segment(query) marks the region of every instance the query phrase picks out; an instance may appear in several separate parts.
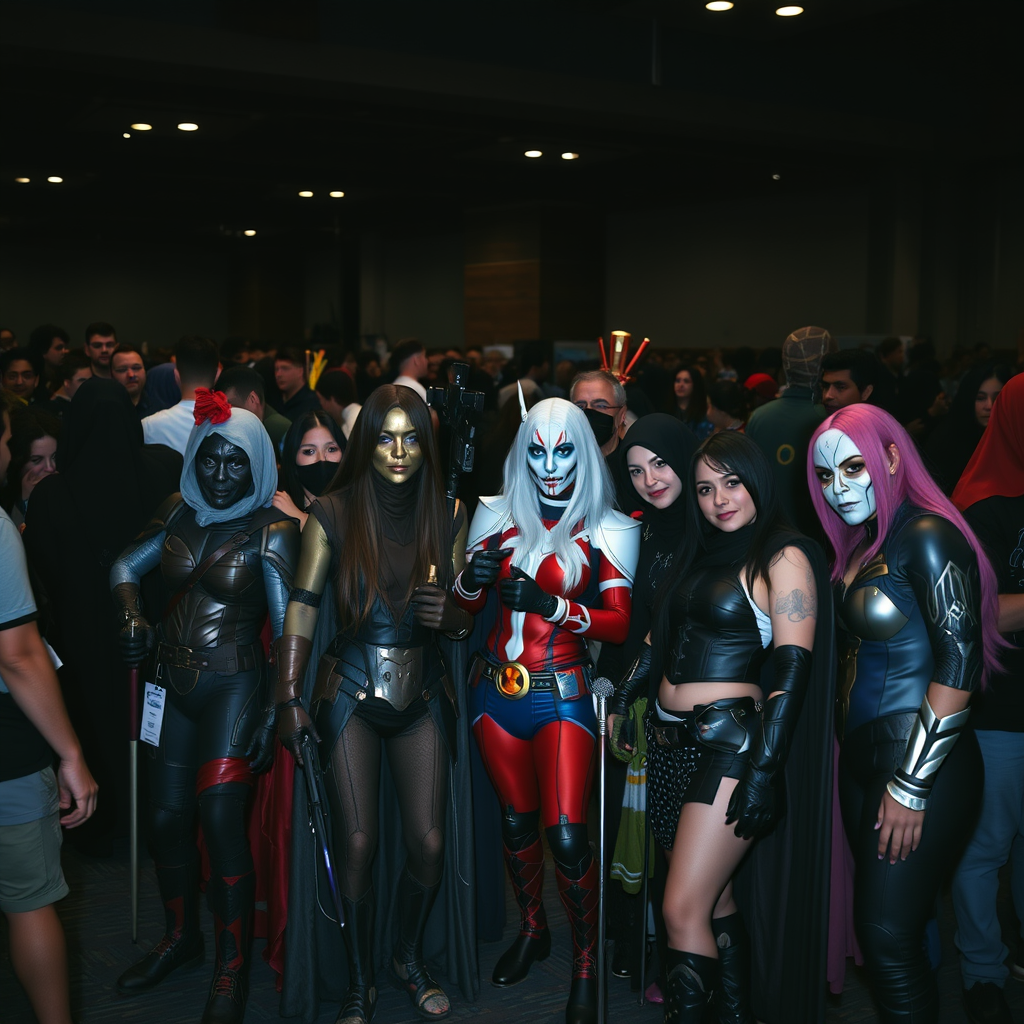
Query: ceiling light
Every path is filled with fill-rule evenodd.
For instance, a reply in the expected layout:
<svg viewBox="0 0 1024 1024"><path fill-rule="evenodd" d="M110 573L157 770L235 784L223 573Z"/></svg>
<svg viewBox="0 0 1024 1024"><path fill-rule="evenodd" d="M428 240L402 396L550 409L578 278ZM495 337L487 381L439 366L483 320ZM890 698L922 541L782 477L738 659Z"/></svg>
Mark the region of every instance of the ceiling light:
<svg viewBox="0 0 1024 1024"><path fill-rule="evenodd" d="M256 229L247 229L242 233L247 237L252 237L256 235Z"/></svg>
<svg viewBox="0 0 1024 1024"><path fill-rule="evenodd" d="M776 181L781 180L781 175L778 173L773 173L772 175L772 179Z"/></svg>
<svg viewBox="0 0 1024 1024"><path fill-rule="evenodd" d="M332 198L341 198L345 195L344 191L337 190L329 192L329 196Z"/></svg>
<svg viewBox="0 0 1024 1024"><path fill-rule="evenodd" d="M59 176L49 176L47 179L48 182L53 183L63 183L63 178Z"/></svg>
<svg viewBox="0 0 1024 1024"><path fill-rule="evenodd" d="M732 9L734 5L730 0L714 0L705 4L706 10L717 12L726 11Z"/></svg>
<svg viewBox="0 0 1024 1024"><path fill-rule="evenodd" d="M198 130L198 125L194 123L186 122L182 122L177 125L177 128L182 131L189 132Z"/></svg>
<svg viewBox="0 0 1024 1024"><path fill-rule="evenodd" d="M799 15L804 12L804 8L799 6L783 6L775 10L776 15L783 17L790 17Z"/></svg>
<svg viewBox="0 0 1024 1024"><path fill-rule="evenodd" d="M131 137L131 133L129 132L124 132L123 134L123 138L127 139Z"/></svg>
<svg viewBox="0 0 1024 1024"><path fill-rule="evenodd" d="M134 130L139 131L147 131L152 130L152 125L147 123L132 123L129 127Z"/></svg>
<svg viewBox="0 0 1024 1024"><path fill-rule="evenodd" d="M563 152L561 155L561 159L568 161L575 160L579 158L579 154L572 152Z"/></svg>
<svg viewBox="0 0 1024 1024"><path fill-rule="evenodd" d="M313 197L313 191L303 190L298 193L299 197L305 198L309 198Z"/></svg>
<svg viewBox="0 0 1024 1024"><path fill-rule="evenodd" d="M16 183L29 183L31 179L27 177L17 177L15 179Z"/></svg>
<svg viewBox="0 0 1024 1024"><path fill-rule="evenodd" d="M533 159L539 158L543 155L541 150L527 150L524 154L525 157Z"/></svg>

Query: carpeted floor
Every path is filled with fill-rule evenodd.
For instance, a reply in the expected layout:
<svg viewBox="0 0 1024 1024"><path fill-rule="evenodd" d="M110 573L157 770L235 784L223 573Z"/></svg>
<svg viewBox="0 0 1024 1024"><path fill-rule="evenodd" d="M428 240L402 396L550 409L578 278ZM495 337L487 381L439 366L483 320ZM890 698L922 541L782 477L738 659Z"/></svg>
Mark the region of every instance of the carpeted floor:
<svg viewBox="0 0 1024 1024"><path fill-rule="evenodd" d="M79 1024L112 1024L118 1022L158 1022L162 1024L197 1024L201 1017L212 967L212 940L207 917L207 964L203 968L173 976L150 994L132 999L121 998L113 988L116 977L160 938L163 922L150 861L143 861L138 947L130 942L127 852L108 860L87 860L65 845L65 870L72 892L59 908L69 938L73 1008ZM569 984L569 934L553 883L553 872L549 870L547 898L555 945L550 959L533 967L529 980L516 988L499 990L489 984L489 974L505 943L483 944L480 949L481 986L477 1002L468 1006L457 991L452 991L453 1021L475 1019L496 1024L536 1022L560 1024ZM942 1001L940 1024L958 1024L966 1019L960 1003L960 981L952 939L953 923L947 894L940 923L943 953L939 979ZM850 1024L877 1019L861 972L851 965L846 992L830 999L826 1022ZM10 969L6 927L0 930L0 1023L31 1024L35 1019ZM246 1019L249 1024L280 1020L274 978L269 968L257 957ZM661 1006L639 1006L627 980L609 979L608 1021L661 1022ZM379 1024L400 1024L419 1020L404 994L386 986L381 992L376 1019ZM1005 993L1018 1021L1024 1021L1024 984L1010 979ZM1005 898L1000 907L1006 941L1013 942L1012 913ZM316 1024L332 1024L337 1006L325 1006ZM515 919L510 905L509 920Z"/></svg>

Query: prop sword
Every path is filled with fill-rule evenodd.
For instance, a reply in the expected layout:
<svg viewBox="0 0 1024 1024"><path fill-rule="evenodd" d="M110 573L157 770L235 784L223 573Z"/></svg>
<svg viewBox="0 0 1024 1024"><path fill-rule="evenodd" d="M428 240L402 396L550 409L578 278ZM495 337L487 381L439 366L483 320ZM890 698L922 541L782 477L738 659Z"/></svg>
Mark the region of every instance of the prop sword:
<svg viewBox="0 0 1024 1024"><path fill-rule="evenodd" d="M605 907L605 827L606 809L607 699L615 693L615 686L607 677L599 677L592 682L591 691L597 699L598 729L600 753L599 760L599 846L598 933L597 961L598 991L597 1018L598 1024L606 1024L606 930Z"/></svg>
<svg viewBox="0 0 1024 1024"><path fill-rule="evenodd" d="M310 815L310 823L318 848L323 860L328 884L339 927L344 928L345 920L340 891L335 875L330 836L325 813L326 795L323 790L322 778L316 747L307 733L301 741L302 771L304 777Z"/></svg>

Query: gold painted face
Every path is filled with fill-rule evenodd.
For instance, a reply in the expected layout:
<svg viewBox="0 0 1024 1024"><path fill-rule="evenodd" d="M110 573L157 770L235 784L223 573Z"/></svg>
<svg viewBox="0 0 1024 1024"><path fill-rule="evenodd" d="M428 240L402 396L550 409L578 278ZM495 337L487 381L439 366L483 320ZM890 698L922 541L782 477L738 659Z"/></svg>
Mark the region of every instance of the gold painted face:
<svg viewBox="0 0 1024 1024"><path fill-rule="evenodd" d="M374 467L389 483L402 484L411 478L422 466L424 457L416 431L407 413L396 405L389 410L385 418L372 458Z"/></svg>

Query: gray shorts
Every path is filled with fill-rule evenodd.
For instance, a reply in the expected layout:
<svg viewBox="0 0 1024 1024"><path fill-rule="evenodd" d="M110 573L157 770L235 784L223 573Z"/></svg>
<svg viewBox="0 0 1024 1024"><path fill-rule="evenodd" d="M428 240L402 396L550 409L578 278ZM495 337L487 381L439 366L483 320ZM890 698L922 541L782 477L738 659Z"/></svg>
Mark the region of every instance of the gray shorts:
<svg viewBox="0 0 1024 1024"><path fill-rule="evenodd" d="M58 811L33 821L16 825L0 826L0 911L7 913L21 913L33 911L49 905L66 896L69 890L62 873L60 855L62 840Z"/></svg>

